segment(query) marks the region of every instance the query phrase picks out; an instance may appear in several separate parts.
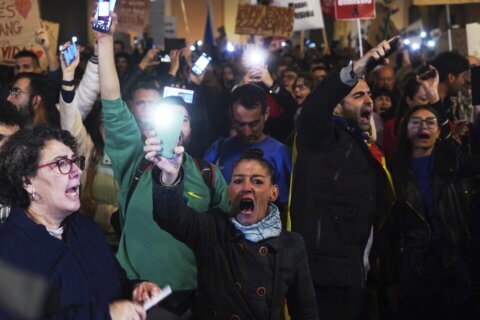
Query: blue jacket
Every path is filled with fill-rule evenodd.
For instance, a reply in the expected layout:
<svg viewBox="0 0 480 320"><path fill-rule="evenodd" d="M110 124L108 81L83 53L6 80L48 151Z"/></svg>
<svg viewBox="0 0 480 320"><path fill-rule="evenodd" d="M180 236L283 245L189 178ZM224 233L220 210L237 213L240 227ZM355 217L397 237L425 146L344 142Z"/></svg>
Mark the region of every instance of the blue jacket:
<svg viewBox="0 0 480 320"><path fill-rule="evenodd" d="M20 271L25 271L45 278L47 282L47 294L41 318L46 319L110 319L109 310L109 303L117 299L126 298L131 291L132 287L126 280L125 274L112 254L100 230L91 218L75 213L67 218L64 225L64 237L63 241L49 235L45 227L28 218L23 209L14 208L11 212L9 219L0 226L0 260ZM19 319L0 306L0 319Z"/></svg>

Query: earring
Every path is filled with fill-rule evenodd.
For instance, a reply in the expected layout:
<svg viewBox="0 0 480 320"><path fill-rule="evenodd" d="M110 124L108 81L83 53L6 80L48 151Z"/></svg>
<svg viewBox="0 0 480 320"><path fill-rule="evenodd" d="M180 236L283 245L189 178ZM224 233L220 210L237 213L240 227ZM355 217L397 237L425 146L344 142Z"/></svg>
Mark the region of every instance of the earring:
<svg viewBox="0 0 480 320"><path fill-rule="evenodd" d="M36 193L34 188L32 192L32 193L29 194L31 202L32 201L38 201L39 199L38 195Z"/></svg>

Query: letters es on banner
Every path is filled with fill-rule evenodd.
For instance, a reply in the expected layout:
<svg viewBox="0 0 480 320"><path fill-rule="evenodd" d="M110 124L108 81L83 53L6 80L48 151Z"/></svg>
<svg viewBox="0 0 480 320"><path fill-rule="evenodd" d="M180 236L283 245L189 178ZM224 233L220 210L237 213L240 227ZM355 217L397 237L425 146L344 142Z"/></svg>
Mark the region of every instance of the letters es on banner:
<svg viewBox="0 0 480 320"><path fill-rule="evenodd" d="M323 19L322 8L319 0L278 0L274 2L274 5L285 7L290 7L294 8L295 12L295 19L293 29L295 31L305 30L316 29L324 28L324 23Z"/></svg>
<svg viewBox="0 0 480 320"><path fill-rule="evenodd" d="M24 45L28 42L35 39L35 33L40 27L40 18L37 0L0 0L0 47L19 46Z"/></svg>
<svg viewBox="0 0 480 320"><path fill-rule="evenodd" d="M48 65L48 61L45 53L40 45L36 43L35 38L33 38L28 40L25 44L17 46L0 47L0 65L14 66L14 56L20 51L25 49L34 52L39 58L40 66L42 70L46 70ZM58 47L59 24L57 23L44 20L42 23L44 27L47 31L51 40L50 45L54 48Z"/></svg>
<svg viewBox="0 0 480 320"><path fill-rule="evenodd" d="M235 33L240 34L258 35L267 36L278 36L291 37L293 31L294 17L295 12L293 8L260 5L240 4L237 11L235 30Z"/></svg>
<svg viewBox="0 0 480 320"><path fill-rule="evenodd" d="M456 4L461 4L476 3L480 3L480 0L413 0L413 4L418 6L427 5L437 5Z"/></svg>
<svg viewBox="0 0 480 320"><path fill-rule="evenodd" d="M375 19L375 0L334 0L335 16L335 20L343 20L366 19Z"/></svg>

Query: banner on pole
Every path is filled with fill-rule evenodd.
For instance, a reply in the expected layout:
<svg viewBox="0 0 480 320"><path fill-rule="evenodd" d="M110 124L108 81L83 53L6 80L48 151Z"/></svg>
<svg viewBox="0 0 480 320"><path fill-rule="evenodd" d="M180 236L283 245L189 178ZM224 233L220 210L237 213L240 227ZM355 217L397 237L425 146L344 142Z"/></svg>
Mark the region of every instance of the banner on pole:
<svg viewBox="0 0 480 320"><path fill-rule="evenodd" d="M19 46L23 46L28 42L35 41L35 33L40 27L40 18L37 0L25 0L21 1L17 0L0 0L0 47Z"/></svg>
<svg viewBox="0 0 480 320"><path fill-rule="evenodd" d="M261 35L266 36L278 36L291 37L293 30L295 12L293 8L270 6L259 5L239 4L237 12L235 30L235 34Z"/></svg>
<svg viewBox="0 0 480 320"><path fill-rule="evenodd" d="M413 0L413 4L418 6L427 5L437 5L456 4L461 4L476 3L480 3L480 0Z"/></svg>
<svg viewBox="0 0 480 320"><path fill-rule="evenodd" d="M15 62L14 57L17 53L23 50L28 50L33 52L39 57L40 67L44 70L48 67L48 62L45 53L40 45L36 43L35 38L28 40L24 45L3 47L0 48L0 65L14 66ZM52 48L58 48L58 43L59 25L58 23L46 21L42 21L44 27L49 34L50 40L50 44Z"/></svg>
<svg viewBox="0 0 480 320"><path fill-rule="evenodd" d="M375 19L375 0L334 0L335 16L335 20L343 20L366 19Z"/></svg>
<svg viewBox="0 0 480 320"><path fill-rule="evenodd" d="M321 5L319 0L280 0L274 2L274 4L283 7L292 7L295 11L295 18L294 22L293 31L307 30L314 29L319 29L324 28L324 23Z"/></svg>

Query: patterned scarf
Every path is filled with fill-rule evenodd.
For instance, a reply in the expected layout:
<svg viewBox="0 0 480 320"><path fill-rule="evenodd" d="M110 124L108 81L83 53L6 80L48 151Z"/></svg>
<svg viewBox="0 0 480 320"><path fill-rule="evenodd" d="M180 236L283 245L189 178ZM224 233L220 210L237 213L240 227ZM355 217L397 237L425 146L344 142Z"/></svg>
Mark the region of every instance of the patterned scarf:
<svg viewBox="0 0 480 320"><path fill-rule="evenodd" d="M234 218L230 219L233 224L238 231L242 232L246 239L252 242L259 242L270 238L279 236L281 232L282 224L281 226L280 214L279 210L277 206L273 204L269 204L266 215L263 219L258 222L254 224L249 226L245 226L241 224Z"/></svg>

